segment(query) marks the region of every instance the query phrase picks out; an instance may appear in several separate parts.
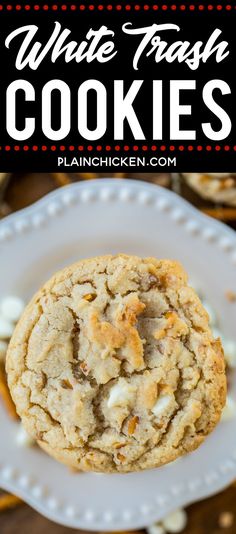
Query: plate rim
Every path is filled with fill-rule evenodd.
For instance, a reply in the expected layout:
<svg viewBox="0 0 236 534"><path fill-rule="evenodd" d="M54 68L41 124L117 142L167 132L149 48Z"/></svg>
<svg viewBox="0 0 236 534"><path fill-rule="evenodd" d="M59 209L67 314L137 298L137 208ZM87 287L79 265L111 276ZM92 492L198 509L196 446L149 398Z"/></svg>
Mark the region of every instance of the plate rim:
<svg viewBox="0 0 236 534"><path fill-rule="evenodd" d="M25 207L7 215L0 220L0 228L7 225L20 217L30 216L35 210L39 210L48 204L55 198L59 198L70 191L74 191L74 192L82 190L86 187L89 189L97 188L101 190L103 185L110 187L113 186L118 188L124 184L124 189L128 186L132 188L133 186L137 188L137 190L141 187L148 189L154 193L160 192L159 194L176 201L192 211L196 217L206 221L217 228L222 228L234 239L236 245L236 238L235 231L224 223L199 210L197 207L181 196L174 191L170 190L165 187L142 180L123 178L110 178L99 178L86 180L78 182L74 182L58 188L48 193L28 206ZM57 215L56 210L55 213L51 212L49 220L55 215ZM95 197L87 200L95 201ZM69 202L63 205L69 207Z"/></svg>

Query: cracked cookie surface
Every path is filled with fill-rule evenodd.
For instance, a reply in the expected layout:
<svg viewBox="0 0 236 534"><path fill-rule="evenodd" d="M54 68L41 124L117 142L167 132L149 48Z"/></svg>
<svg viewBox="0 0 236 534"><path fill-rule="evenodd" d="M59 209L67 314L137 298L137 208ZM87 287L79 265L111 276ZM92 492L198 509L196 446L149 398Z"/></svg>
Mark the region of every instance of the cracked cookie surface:
<svg viewBox="0 0 236 534"><path fill-rule="evenodd" d="M60 461L79 470L105 472L126 472L158 467L198 447L218 421L225 401L226 385L223 353L220 341L213 338L208 323L208 316L194 290L187 285L187 276L179 263L173 261L118 255L100 257L81 261L55 274L34 297L27 307L15 330L8 349L7 364L9 387L18 412L27 430L43 449Z"/></svg>

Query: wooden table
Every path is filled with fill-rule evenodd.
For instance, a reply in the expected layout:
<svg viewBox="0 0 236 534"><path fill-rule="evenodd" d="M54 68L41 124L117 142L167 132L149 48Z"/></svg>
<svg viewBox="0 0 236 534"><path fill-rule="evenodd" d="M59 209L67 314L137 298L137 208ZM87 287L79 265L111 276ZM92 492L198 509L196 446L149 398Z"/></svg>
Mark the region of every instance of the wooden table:
<svg viewBox="0 0 236 534"><path fill-rule="evenodd" d="M236 534L236 484L217 495L188 507L188 524L183 534L218 534L224 532L228 534ZM67 534L80 531L60 526L48 520L33 510L27 504L23 504L13 509L0 513L0 534ZM28 205L50 191L51 191L60 184L56 177L53 178L46 174L38 174L22 175L15 175L11 180L4 194L4 199L6 203L3 211L6 213L17 210ZM231 526L223 529L219 524L219 520L226 511L235 514L235 520ZM167 184L167 175L160 175L159 179L163 185ZM193 195L192 200L197 203L197 198ZM78 179L78 177L72 176L72 180Z"/></svg>
<svg viewBox="0 0 236 534"><path fill-rule="evenodd" d="M182 534L236 534L236 520L230 528L224 529L220 528L219 523L219 519L222 512L236 512L236 488L232 487L214 497L193 505L187 509L188 517L188 523L186 528ZM60 526L48 520L33 510L27 505L23 505L13 510L11 510L0 514L0 534L69 534L81 531Z"/></svg>

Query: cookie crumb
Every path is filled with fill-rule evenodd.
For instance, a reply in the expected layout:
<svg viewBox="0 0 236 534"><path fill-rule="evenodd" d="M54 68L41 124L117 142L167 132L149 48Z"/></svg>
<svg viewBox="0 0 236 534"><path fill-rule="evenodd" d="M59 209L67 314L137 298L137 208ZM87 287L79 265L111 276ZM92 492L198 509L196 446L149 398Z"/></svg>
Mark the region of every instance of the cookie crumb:
<svg viewBox="0 0 236 534"><path fill-rule="evenodd" d="M229 528L233 526L234 522L234 517L233 513L229 512L222 512L219 517L219 524L220 528Z"/></svg>
<svg viewBox="0 0 236 534"><path fill-rule="evenodd" d="M231 290L227 290L225 293L225 296L229 303L230 302L236 302L236 292L235 292Z"/></svg>

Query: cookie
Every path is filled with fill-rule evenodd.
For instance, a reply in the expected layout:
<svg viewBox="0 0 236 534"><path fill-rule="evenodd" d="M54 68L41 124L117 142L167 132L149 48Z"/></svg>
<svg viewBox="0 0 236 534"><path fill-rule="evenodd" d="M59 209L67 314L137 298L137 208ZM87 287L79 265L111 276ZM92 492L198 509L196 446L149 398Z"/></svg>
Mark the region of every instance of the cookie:
<svg viewBox="0 0 236 534"><path fill-rule="evenodd" d="M185 179L189 186L193 188L199 195L208 200L218 203L226 204L236 206L236 173L204 173L200 174L196 173L182 173Z"/></svg>
<svg viewBox="0 0 236 534"><path fill-rule="evenodd" d="M187 277L181 265L174 261L118 255L100 257L81 261L55 274L40 290L28 305L14 332L7 354L7 368L9 387L18 412L27 431L44 450L63 463L82 471L115 472L128 472L161 466L198 447L218 422L225 402L226 384L223 353L220 340L213 338L208 325L208 316L194 290L187 285Z"/></svg>

